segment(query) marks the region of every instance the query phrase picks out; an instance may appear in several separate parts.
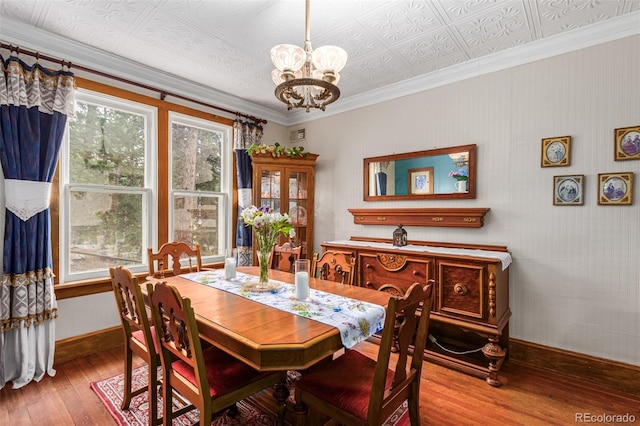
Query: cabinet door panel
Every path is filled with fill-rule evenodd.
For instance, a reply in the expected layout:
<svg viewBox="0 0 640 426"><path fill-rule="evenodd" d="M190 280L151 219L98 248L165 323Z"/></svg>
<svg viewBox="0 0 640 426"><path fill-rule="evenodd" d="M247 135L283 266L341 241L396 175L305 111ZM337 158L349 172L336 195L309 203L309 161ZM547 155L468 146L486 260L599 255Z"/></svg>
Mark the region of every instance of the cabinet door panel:
<svg viewBox="0 0 640 426"><path fill-rule="evenodd" d="M438 285L439 301L438 311L480 319L486 318L486 312L484 276L484 267L480 265L453 263L438 261Z"/></svg>
<svg viewBox="0 0 640 426"><path fill-rule="evenodd" d="M272 211L281 212L281 172L277 170L270 170L264 169L260 171L260 196L258 200L256 200L258 206L263 207L268 206Z"/></svg>
<svg viewBox="0 0 640 426"><path fill-rule="evenodd" d="M287 211L291 217L291 221L295 228L296 236L293 241L295 245L302 247L302 257L307 257L307 247L308 245L307 238L309 222L309 215L314 212L309 213L309 173L305 171L290 169L286 169L288 188L288 204Z"/></svg>

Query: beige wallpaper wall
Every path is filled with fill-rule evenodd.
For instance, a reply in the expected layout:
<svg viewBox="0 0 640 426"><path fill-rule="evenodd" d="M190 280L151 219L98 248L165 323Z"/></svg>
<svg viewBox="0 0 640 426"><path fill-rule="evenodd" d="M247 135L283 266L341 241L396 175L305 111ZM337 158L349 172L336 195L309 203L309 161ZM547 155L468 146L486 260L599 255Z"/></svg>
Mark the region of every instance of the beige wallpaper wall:
<svg viewBox="0 0 640 426"><path fill-rule="evenodd" d="M514 260L510 270L511 337L633 364L640 365L640 192L635 188L633 206L597 206L597 173L632 171L639 186L640 160L613 161L613 129L640 125L640 37L636 36L462 81L409 96L296 126L307 128L306 150L320 154L316 172L315 251L323 241L359 236L390 237L394 227L354 225L348 208L385 207L490 207L483 229L407 227L410 239L508 245ZM478 187L476 200L393 202L364 202L362 196L362 163L364 157L472 143L478 144ZM585 174L585 204L581 206L552 206L553 175ZM540 168L541 138L572 135L571 166Z"/></svg>

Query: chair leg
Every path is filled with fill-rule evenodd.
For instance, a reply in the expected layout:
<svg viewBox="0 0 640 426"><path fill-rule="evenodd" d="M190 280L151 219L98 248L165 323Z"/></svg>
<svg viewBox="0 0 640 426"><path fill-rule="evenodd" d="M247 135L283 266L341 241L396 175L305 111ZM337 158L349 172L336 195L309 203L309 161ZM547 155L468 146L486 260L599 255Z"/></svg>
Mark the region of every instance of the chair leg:
<svg viewBox="0 0 640 426"><path fill-rule="evenodd" d="M124 391L123 400L121 406L122 410L128 409L132 398L132 352L129 346L128 342L125 341L124 349L125 351L125 357L124 380Z"/></svg>
<svg viewBox="0 0 640 426"><path fill-rule="evenodd" d="M163 375L163 383L162 387L163 401L163 416L162 420L164 426L172 426L172 389L167 375Z"/></svg>
<svg viewBox="0 0 640 426"><path fill-rule="evenodd" d="M408 398L408 412L411 426L420 426L419 407L419 397L416 392L415 386L412 386L414 390L410 394Z"/></svg>
<svg viewBox="0 0 640 426"><path fill-rule="evenodd" d="M148 381L148 387L149 421L149 426L158 426L158 392L157 369L154 362L149 364Z"/></svg>
<svg viewBox="0 0 640 426"><path fill-rule="evenodd" d="M211 405L206 403L202 410L200 410L200 414L199 423L202 426L206 426L211 424L212 420L212 416Z"/></svg>
<svg viewBox="0 0 640 426"><path fill-rule="evenodd" d="M229 407L228 406L227 412L228 416L232 418L236 417L239 413L239 410L237 404L234 404Z"/></svg>

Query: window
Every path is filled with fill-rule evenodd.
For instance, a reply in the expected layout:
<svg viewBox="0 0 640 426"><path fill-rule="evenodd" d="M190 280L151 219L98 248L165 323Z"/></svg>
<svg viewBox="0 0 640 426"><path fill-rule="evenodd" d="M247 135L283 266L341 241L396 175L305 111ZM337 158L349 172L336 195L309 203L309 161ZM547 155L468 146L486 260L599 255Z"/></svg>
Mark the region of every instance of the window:
<svg viewBox="0 0 640 426"><path fill-rule="evenodd" d="M105 276L105 270L109 267L118 264L126 265L134 271L146 270L146 248L154 244L157 227L154 203L156 191L156 156L154 148L157 144L157 111L154 107L87 91L78 91L76 106L76 120L69 123L60 158L61 171L60 176L61 199L60 208L60 262L61 282L66 282Z"/></svg>
<svg viewBox="0 0 640 426"><path fill-rule="evenodd" d="M230 241L230 224L228 219L231 215L229 196L232 184L230 127L209 121L175 113L170 113L170 185L169 230L170 240L184 242L192 246L196 243L200 243L203 258L221 260L225 247Z"/></svg>
<svg viewBox="0 0 640 426"><path fill-rule="evenodd" d="M87 80L79 80L75 121L69 121L60 154L59 169L59 209L52 209L52 223L59 223L58 250L53 253L54 269L57 273L57 282L63 284L82 280L104 283L110 266L123 264L135 273L147 272L147 247L155 248L167 241L183 241L191 245L200 243L204 262L222 261L225 247L231 244L233 215L230 195L233 182L231 136L233 120L195 109Z"/></svg>

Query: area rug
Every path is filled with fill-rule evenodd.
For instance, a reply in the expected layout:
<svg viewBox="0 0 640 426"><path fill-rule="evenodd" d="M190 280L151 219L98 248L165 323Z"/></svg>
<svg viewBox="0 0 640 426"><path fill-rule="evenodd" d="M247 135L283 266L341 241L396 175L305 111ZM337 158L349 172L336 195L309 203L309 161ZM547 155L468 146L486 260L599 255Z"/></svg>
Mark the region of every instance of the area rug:
<svg viewBox="0 0 640 426"><path fill-rule="evenodd" d="M120 410L123 396L124 375L121 374L107 379L90 383L90 387L95 393L119 426L148 426L148 414L147 391L133 398L128 410ZM272 426L276 424L275 419L247 402L242 401L237 404L239 412L232 417L226 411L213 419L211 426L229 426L233 425L252 426ZM407 410L406 403L388 419L384 426L404 426L409 424ZM147 365L132 370L133 389L146 386L147 380ZM195 424L199 419L197 410L193 410L173 420L173 426L185 426ZM173 397L173 412L189 404L178 395ZM291 371L288 378L288 385L293 398L293 388L297 375ZM158 408L160 414L163 408L163 401L159 394Z"/></svg>

